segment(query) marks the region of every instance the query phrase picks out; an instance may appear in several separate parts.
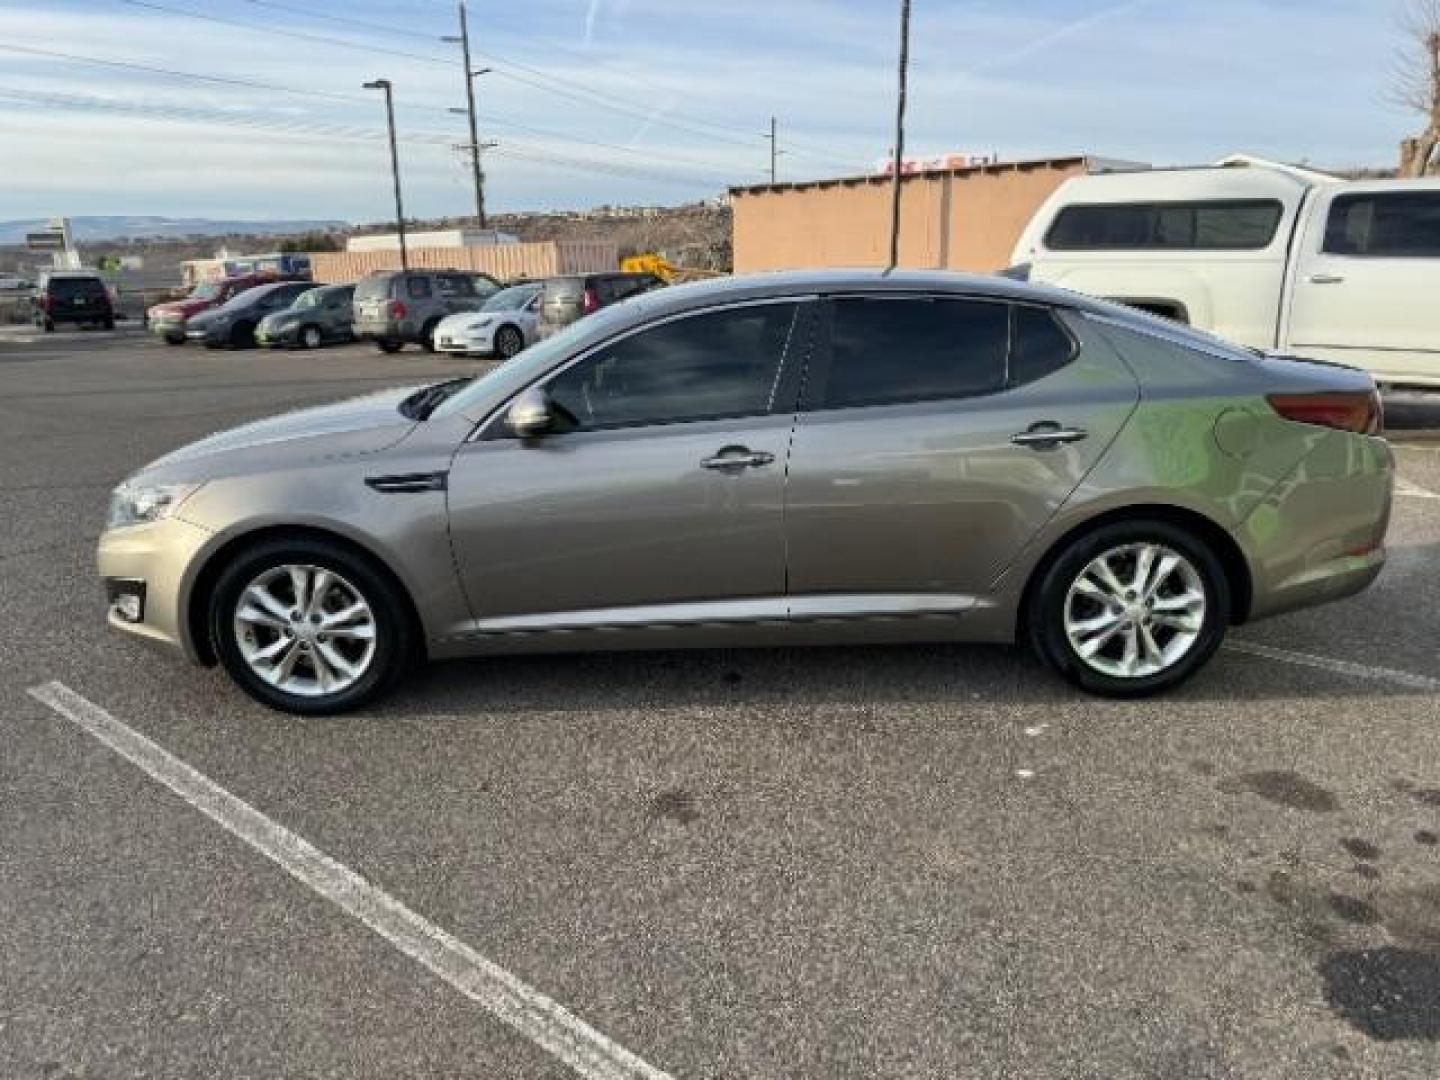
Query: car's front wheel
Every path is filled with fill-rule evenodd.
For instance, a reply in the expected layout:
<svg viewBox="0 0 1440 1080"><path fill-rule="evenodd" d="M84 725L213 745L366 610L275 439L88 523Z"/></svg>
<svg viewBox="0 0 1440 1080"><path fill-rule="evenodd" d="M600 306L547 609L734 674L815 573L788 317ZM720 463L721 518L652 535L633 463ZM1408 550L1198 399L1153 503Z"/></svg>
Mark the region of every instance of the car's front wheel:
<svg viewBox="0 0 1440 1080"><path fill-rule="evenodd" d="M519 354L525 347L523 336L518 328L508 324L503 326L496 332L494 340L496 353L501 359L508 360Z"/></svg>
<svg viewBox="0 0 1440 1080"><path fill-rule="evenodd" d="M1188 532L1168 522L1137 520L1112 523L1076 538L1048 565L1031 596L1027 619L1032 644L1042 658L1072 682L1091 692L1114 697L1138 697L1162 692L1184 682L1211 658L1226 634L1231 593L1225 571L1213 550Z"/></svg>
<svg viewBox="0 0 1440 1080"><path fill-rule="evenodd" d="M381 695L405 669L411 656L413 636L406 606L395 585L369 561L336 544L317 538L263 542L229 562L212 592L209 626L218 657L234 681L253 698L274 709L304 715L327 715L354 709Z"/></svg>
<svg viewBox="0 0 1440 1080"><path fill-rule="evenodd" d="M308 325L301 329L299 336L299 342L302 348L309 350L319 348L323 342L323 334L318 326Z"/></svg>

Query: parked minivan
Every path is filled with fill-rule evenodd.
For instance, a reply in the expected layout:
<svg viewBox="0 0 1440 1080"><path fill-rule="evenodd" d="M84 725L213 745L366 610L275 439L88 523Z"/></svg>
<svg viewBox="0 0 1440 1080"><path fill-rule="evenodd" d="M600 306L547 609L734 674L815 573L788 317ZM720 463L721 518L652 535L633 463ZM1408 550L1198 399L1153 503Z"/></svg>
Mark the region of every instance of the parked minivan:
<svg viewBox="0 0 1440 1080"><path fill-rule="evenodd" d="M537 338L545 338L586 315L632 296L663 286L664 282L654 274L614 272L556 277L546 280L536 330Z"/></svg>
<svg viewBox="0 0 1440 1080"><path fill-rule="evenodd" d="M97 274L82 272L58 272L46 276L40 282L32 299L34 324L46 332L53 332L59 324L66 323L114 328L116 309L110 292L104 281Z"/></svg>
<svg viewBox="0 0 1440 1080"><path fill-rule="evenodd" d="M442 319L453 314L478 310L490 296L499 291L501 284L489 275L451 270L412 270L408 271L383 271L369 275L356 284L353 301L355 338L374 342L382 352L395 353L408 343L419 344L428 351L433 351L432 333Z"/></svg>
<svg viewBox="0 0 1440 1080"><path fill-rule="evenodd" d="M1212 332L1239 344L1363 367L1388 384L1440 388L1440 313L1432 302L1440 286L1440 179L1414 179L1349 182L1307 169L1241 158L1214 167L1139 171L1076 177L1061 185L1030 222L1013 253L1011 274L1126 303Z"/></svg>

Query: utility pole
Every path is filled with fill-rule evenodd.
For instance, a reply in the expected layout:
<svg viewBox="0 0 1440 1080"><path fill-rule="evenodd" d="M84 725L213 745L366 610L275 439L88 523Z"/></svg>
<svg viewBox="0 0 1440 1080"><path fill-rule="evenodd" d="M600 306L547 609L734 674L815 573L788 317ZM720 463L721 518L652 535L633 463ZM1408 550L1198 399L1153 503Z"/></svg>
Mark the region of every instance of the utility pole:
<svg viewBox="0 0 1440 1080"><path fill-rule="evenodd" d="M904 135L907 88L910 14L910 0L901 0L901 31L898 73L898 87L893 166L890 251L888 270L894 270L898 265Z"/></svg>
<svg viewBox="0 0 1440 1080"><path fill-rule="evenodd" d="M770 119L769 139L770 145L770 184L774 185L777 181L777 120L773 115Z"/></svg>
<svg viewBox="0 0 1440 1080"><path fill-rule="evenodd" d="M465 78L470 142L468 147L471 160L475 197L477 228L486 229L487 221L484 202L484 175L481 155L483 146L479 141L474 79L492 70L487 68L477 71L472 69L468 27L467 6L464 0L459 0L458 9L460 32L459 37L448 36L441 39L447 42L461 44Z"/></svg>
<svg viewBox="0 0 1440 1080"><path fill-rule="evenodd" d="M385 98L395 202L397 230L401 261L401 269L407 272L409 268L397 142L393 103L393 85L389 79L377 79L363 84L363 88L384 90Z"/></svg>

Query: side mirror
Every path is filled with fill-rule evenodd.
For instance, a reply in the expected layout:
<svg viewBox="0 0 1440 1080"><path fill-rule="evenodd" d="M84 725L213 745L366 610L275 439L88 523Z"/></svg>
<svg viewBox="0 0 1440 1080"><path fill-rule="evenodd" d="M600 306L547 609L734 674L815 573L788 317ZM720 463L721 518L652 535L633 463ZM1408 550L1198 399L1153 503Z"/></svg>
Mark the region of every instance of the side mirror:
<svg viewBox="0 0 1440 1080"><path fill-rule="evenodd" d="M511 432L522 439L534 438L546 433L553 428L555 416L549 396L543 389L533 387L522 392L512 403L507 412L505 422Z"/></svg>

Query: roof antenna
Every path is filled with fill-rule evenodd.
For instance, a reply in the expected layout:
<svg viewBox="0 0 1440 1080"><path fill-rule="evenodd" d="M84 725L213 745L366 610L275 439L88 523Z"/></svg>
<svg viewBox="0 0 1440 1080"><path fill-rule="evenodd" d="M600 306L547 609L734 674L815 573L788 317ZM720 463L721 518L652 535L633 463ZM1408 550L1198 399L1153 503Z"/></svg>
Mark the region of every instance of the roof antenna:
<svg viewBox="0 0 1440 1080"><path fill-rule="evenodd" d="M894 149L892 168L892 194L889 261L885 274L889 274L897 268L899 257L899 235L901 212L902 167L904 148L904 128L906 107L910 16L911 0L901 0L901 27L898 72L898 87Z"/></svg>

